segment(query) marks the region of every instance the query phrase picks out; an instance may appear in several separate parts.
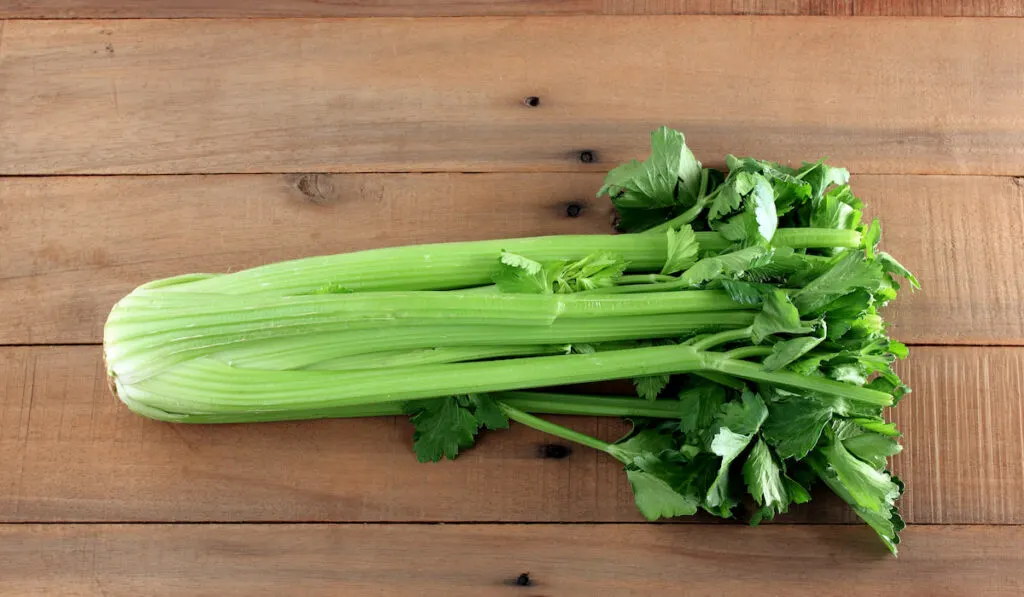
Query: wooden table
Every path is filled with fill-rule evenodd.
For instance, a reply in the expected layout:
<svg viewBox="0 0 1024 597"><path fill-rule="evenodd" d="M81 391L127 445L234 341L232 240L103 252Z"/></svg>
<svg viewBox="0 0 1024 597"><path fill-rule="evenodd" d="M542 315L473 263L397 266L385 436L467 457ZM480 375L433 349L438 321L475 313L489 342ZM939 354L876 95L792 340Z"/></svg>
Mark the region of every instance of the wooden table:
<svg viewBox="0 0 1024 597"><path fill-rule="evenodd" d="M763 2L459 1L452 2L264 0L209 3L184 0L0 0L0 40L0 595L304 595L588 597L630 595L1018 595L1024 593L1024 273L1024 21L1007 18L858 18L862 15L1014 16L1023 13L1020 2L767 1ZM406 421L388 419L208 427L162 425L130 414L107 391L99 345L104 317L115 300L143 281L184 272L233 270L275 260L405 243L609 230L609 205L593 197L604 170L645 153L646 132L662 123L684 130L699 158L715 165L728 152L795 161L825 156L853 170L855 190L884 221L886 246L918 274L925 288L890 309L895 335L914 347L901 372L915 390L894 416L907 436L894 466L909 486L902 507L910 524L897 561L834 500L762 528L707 523L642 524L617 464L581 449L561 459L543 458L542 437L522 427L488 437L456 463L416 464ZM590 433L614 438L616 422L565 419ZM703 12L759 13L752 16L694 16ZM799 14L851 15L855 18L782 16Z"/></svg>

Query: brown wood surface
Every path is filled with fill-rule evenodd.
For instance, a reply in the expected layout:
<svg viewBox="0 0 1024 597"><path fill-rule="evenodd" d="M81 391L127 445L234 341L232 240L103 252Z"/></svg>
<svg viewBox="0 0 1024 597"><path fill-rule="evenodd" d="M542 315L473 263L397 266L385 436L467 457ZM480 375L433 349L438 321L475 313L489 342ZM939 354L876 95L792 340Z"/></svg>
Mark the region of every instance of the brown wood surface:
<svg viewBox="0 0 1024 597"><path fill-rule="evenodd" d="M761 527L685 525L311 525L0 525L0 592L27 597L58 594L92 597L187 595L217 597L373 595L379 597L484 597L499 596L559 597L683 595L697 597L752 594L785 597L861 597L865 595L1008 597L1024 592L1024 529L1017 527L913 527L907 530L900 559L888 558L866 528L823 526L786 527L777 525ZM516 579L528 572L530 586L516 586Z"/></svg>
<svg viewBox="0 0 1024 597"><path fill-rule="evenodd" d="M726 152L767 156L786 162L827 156L859 173L1024 174L1024 113L1019 82L1024 63L1024 21L1008 19L924 20L664 16L660 17L556 17L455 19L8 21L3 32L3 58L0 62L0 174L363 171L600 171L645 153L647 132L664 123L685 131L697 153L718 164ZM541 98L536 109L522 103L526 95ZM593 152L590 163L580 163L583 151Z"/></svg>
<svg viewBox="0 0 1024 597"><path fill-rule="evenodd" d="M564 233L610 233L610 204L593 196L603 177L599 174L487 174L309 175L0 178L0 224L6 249L0 252L0 300L6 314L0 320L0 343L19 344L100 342L104 318L115 301L135 287L152 279L197 271L231 271L271 261L390 245ZM893 334L905 342L937 344L1019 344L1024 342L1024 276L1018 266L1024 259L1024 185L1012 178L979 177L858 175L852 180L856 191L883 222L885 247L919 276L924 287L921 292L903 294L886 315L894 322ZM569 204L583 208L575 219L566 215Z"/></svg>
<svg viewBox="0 0 1024 597"><path fill-rule="evenodd" d="M1013 19L788 18L672 16L685 14L1023 16L1024 4L1008 0L447 0L435 3L406 0L0 0L0 577L0 595L287 595L464 596L834 595L989 596L1024 594L1024 365L1024 177L1024 21ZM592 196L605 170L646 153L646 133L662 123L681 129L704 162L720 166L725 151L792 162L824 156L855 171L855 190L884 222L884 246L920 276L924 290L902 296L886 314L898 338L919 345L898 369L915 391L893 412L906 448L892 465L909 486L900 506L910 524L896 561L834 496L823 495L771 525L641 524L619 464L579 447L561 459L541 457L551 438L522 427L487 435L458 461L426 465L414 461L408 421L392 418L251 425L178 426L141 419L116 402L106 386L100 347L47 344L99 342L103 318L113 301L143 281L190 271L228 271L281 259L399 244L609 230L609 204ZM620 421L555 417L590 434L613 440L625 429ZM530 572L531 587L514 585L523 572Z"/></svg>
<svg viewBox="0 0 1024 597"><path fill-rule="evenodd" d="M855 0L853 14L860 16L933 16L954 17L958 16L969 17L1017 17L1024 16L1024 4L1019 0Z"/></svg>
<svg viewBox="0 0 1024 597"><path fill-rule="evenodd" d="M0 0L0 17L37 18L124 18L257 17L397 17L535 15L598 15L748 14L767 15L851 15L854 7L854 0L499 0L451 0L437 1L407 0L224 0L217 2L197 0Z"/></svg>
<svg viewBox="0 0 1024 597"><path fill-rule="evenodd" d="M694 14L737 15L908 16L1013 17L1024 15L1024 8L1018 0L523 0L448 0L441 2L425 2L417 0L240 0L212 2L200 0L0 0L0 17L46 19L99 18L197 18L266 17L400 17L560 15L671 15Z"/></svg>
<svg viewBox="0 0 1024 597"><path fill-rule="evenodd" d="M640 521L620 465L593 450L578 447L565 459L542 458L540 448L552 439L522 426L485 436L477 447L453 462L419 464L411 452L411 428L406 421L390 418L248 425L188 426L159 423L136 416L117 402L107 389L99 347L0 348L0 463L0 521L329 521L483 521L554 522ZM900 369L915 391L893 413L904 433L905 453L894 459L894 468L909 487L901 506L910 523L1024 524L1024 399L1019 391L1024 375L1024 348L916 347ZM834 499L799 508L795 520L843 522L852 520L845 506ZM562 417L556 419L612 441L626 429L616 420Z"/></svg>

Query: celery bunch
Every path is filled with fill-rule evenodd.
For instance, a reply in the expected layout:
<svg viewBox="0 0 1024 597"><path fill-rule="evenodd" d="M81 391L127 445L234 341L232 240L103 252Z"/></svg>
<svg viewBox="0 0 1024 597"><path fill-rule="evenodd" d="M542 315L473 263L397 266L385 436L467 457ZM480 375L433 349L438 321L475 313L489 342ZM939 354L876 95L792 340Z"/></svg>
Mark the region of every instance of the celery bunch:
<svg viewBox="0 0 1024 597"><path fill-rule="evenodd" d="M145 416L172 422L215 423L412 414L417 455L424 461L452 458L472 445L479 430L506 428L511 420L605 452L623 463L641 512L649 519L706 512L729 518L746 495L756 503L755 523L810 499L810 485L820 480L852 506L894 552L903 523L894 507L903 485L886 470L887 458L899 452L898 433L881 415L908 391L890 367L907 349L887 337L878 309L896 296L899 277L918 283L895 259L877 249L881 227L861 221L862 205L849 189L847 171L818 162L796 168L730 155L727 173L701 167L678 132L663 128L653 133L651 157L612 170L599 194L609 194L627 234L559 236L398 247L277 263L229 274L191 274L144 284L116 304L105 326L104 351L112 387L126 406ZM629 417L635 429L611 445L537 417L545 413ZM536 387L631 378L637 398L550 393Z"/></svg>

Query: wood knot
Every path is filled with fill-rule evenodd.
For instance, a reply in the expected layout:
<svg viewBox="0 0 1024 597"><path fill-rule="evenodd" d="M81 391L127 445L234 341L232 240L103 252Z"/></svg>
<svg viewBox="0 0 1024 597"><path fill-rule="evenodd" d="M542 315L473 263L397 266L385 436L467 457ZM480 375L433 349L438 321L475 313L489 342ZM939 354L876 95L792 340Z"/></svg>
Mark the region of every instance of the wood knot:
<svg viewBox="0 0 1024 597"><path fill-rule="evenodd" d="M298 176L295 182L295 186L303 195L308 200L318 205L324 205L332 202L335 198L335 189L331 177L327 175L319 173L308 173Z"/></svg>
<svg viewBox="0 0 1024 597"><path fill-rule="evenodd" d="M597 156L595 152L591 150L584 150L579 153L578 157L579 161L586 164L593 163L597 162Z"/></svg>
<svg viewBox="0 0 1024 597"><path fill-rule="evenodd" d="M538 457L545 459L554 459L558 460L566 458L572 454L572 448L566 445L549 443L549 444L540 444L537 449Z"/></svg>
<svg viewBox="0 0 1024 597"><path fill-rule="evenodd" d="M528 587L533 585L533 582L530 576L529 572L524 572L515 577L506 579L503 583L510 586Z"/></svg>
<svg viewBox="0 0 1024 597"><path fill-rule="evenodd" d="M536 96L529 96L523 99L523 103L528 107L538 107L540 104L540 98Z"/></svg>
<svg viewBox="0 0 1024 597"><path fill-rule="evenodd" d="M583 204L576 202L571 202L566 205L565 209L565 213L567 217L572 218L576 218L580 216L584 208Z"/></svg>

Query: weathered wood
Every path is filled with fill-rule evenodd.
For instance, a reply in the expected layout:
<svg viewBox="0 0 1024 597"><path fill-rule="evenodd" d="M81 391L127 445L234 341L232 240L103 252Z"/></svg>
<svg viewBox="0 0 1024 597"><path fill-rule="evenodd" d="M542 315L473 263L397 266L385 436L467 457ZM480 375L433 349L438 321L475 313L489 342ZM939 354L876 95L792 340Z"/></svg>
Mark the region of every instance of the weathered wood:
<svg viewBox="0 0 1024 597"><path fill-rule="evenodd" d="M486 435L477 447L453 462L420 465L412 455L410 425L394 418L250 425L186 426L157 423L132 414L108 393L98 347L0 348L0 463L0 521L485 521L548 522L639 521L628 485L618 463L592 450L577 447L564 459L542 458L544 445L553 439L521 426ZM1024 449L1021 386L1024 381L1024 348L920 348L900 369L916 390L896 411L895 419L904 431L906 448L893 465L909 487L902 504L910 522L920 523L1024 524ZM800 507L794 520L841 522L852 520L845 505L827 499L810 510ZM558 420L612 441L625 430L619 421L563 417Z"/></svg>
<svg viewBox="0 0 1024 597"><path fill-rule="evenodd" d="M286 525L0 525L0 589L6 594L28 597L57 594L90 597L189 595L216 597L278 595L334 596L339 595L478 597L520 595L647 597L664 594L710 597L741 594L854 597L888 594L922 597L940 595L1015 596L1024 591L1024 529L1017 527L909 527L898 559L891 558L866 528L837 526L607 525Z"/></svg>
<svg viewBox="0 0 1024 597"><path fill-rule="evenodd" d="M318 17L422 17L447 16L584 15L610 14L617 15L740 14L775 15L850 15L853 10L854 0L650 0L447 0L443 2L425 2L413 0L234 0L211 2L200 0L134 0L126 2L111 0L0 0L0 17L36 18L133 18Z"/></svg>
<svg viewBox="0 0 1024 597"><path fill-rule="evenodd" d="M0 77L0 174L363 171L553 171L600 170L645 153L648 131L663 123L685 130L698 153L718 163L727 152L758 155L789 162L826 155L858 172L1024 174L1024 119L1018 82L1024 67L1024 22L1013 20L920 20L711 17L537 17L462 19L11 21L5 25ZM527 95L541 98L536 109L523 104Z"/></svg>
<svg viewBox="0 0 1024 597"><path fill-rule="evenodd" d="M103 321L114 302L134 287L150 279L194 271L232 271L271 261L392 245L566 233L610 232L610 202L593 198L601 179L592 175L309 175L26 178L0 179L0 227L4 249L0 253L0 299L5 315L0 320L0 343L100 342Z"/></svg>
<svg viewBox="0 0 1024 597"><path fill-rule="evenodd" d="M390 245L547 234L610 232L610 203L594 197L601 174L416 174L408 175L306 175L0 178L0 223L4 249L0 251L0 302L5 308L0 323L0 344L100 342L103 321L114 302L134 287L152 279L196 271L230 271L277 260ZM1016 264L1024 263L1024 191L1011 177L855 176L854 187L884 224L884 245L920 277L925 289L916 293L904 292L886 314L894 323L893 334L908 343L1018 344L1024 342L1024 313L1019 307L1024 290L1024 276Z"/></svg>
<svg viewBox="0 0 1024 597"><path fill-rule="evenodd" d="M1024 5L1018 0L857 0L854 4L853 13L858 16L933 16L956 17L1017 17L1024 16Z"/></svg>

